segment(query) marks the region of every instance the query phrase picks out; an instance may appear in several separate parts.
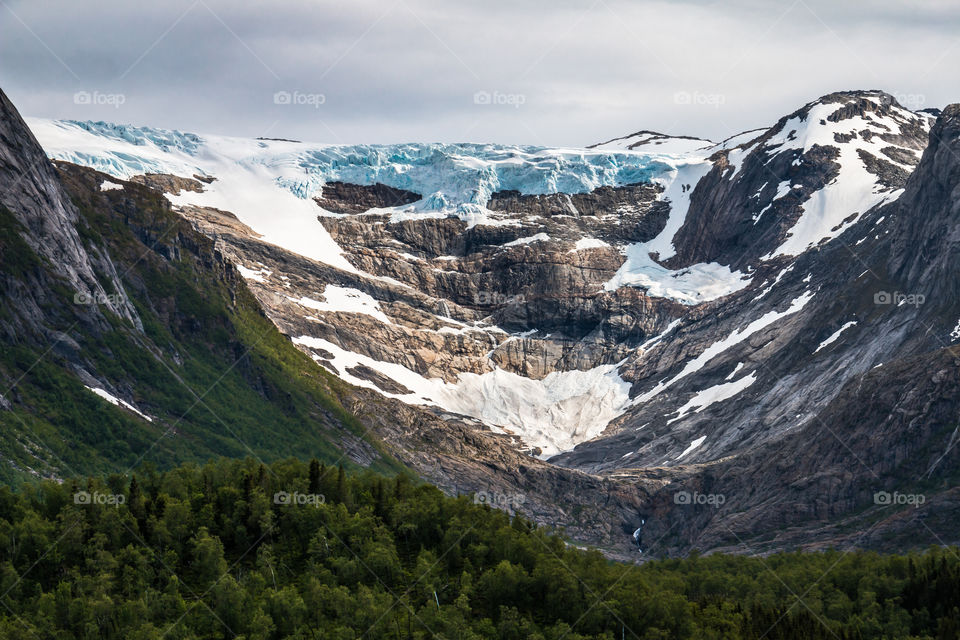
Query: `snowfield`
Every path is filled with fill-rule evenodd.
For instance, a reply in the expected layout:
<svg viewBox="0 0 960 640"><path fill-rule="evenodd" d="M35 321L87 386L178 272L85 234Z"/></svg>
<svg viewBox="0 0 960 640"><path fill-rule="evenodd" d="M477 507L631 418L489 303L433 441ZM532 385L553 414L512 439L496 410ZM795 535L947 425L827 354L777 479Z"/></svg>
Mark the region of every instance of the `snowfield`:
<svg viewBox="0 0 960 640"><path fill-rule="evenodd" d="M549 457L599 435L612 420L622 415L629 405L630 384L624 381L617 371L619 364L601 366L585 371L558 371L550 373L541 380L534 380L500 369L483 374L461 373L457 382L452 384L436 378L429 379L401 365L379 361L367 356L350 352L329 341L309 336L293 338L293 343L334 355L330 362L341 378L357 386L368 388L409 403L433 405L480 420L486 424L521 437L526 444L541 449L541 457ZM409 395L385 393L371 382L353 375L347 370L363 364L409 389Z"/></svg>
<svg viewBox="0 0 960 640"><path fill-rule="evenodd" d="M772 155L791 149L800 149L805 153L816 145L833 146L840 149L840 156L835 160L841 167L839 175L822 189L813 193L802 206L803 214L789 231L786 240L764 259L785 255L798 255L823 241L835 237L873 207L896 199L903 191L884 189L877 182L877 176L868 171L864 161L859 154L861 150L910 172L914 166L901 163L881 152L891 144L880 136L902 130L900 122L890 116L882 117L875 114L869 120L859 116L833 122L828 119L840 106L836 103L814 105L805 119L797 118L788 121L779 133L766 143ZM906 119L916 118L916 114L900 108L896 114ZM842 136L849 136L850 140L839 145L836 140ZM778 198L790 189L781 183Z"/></svg>

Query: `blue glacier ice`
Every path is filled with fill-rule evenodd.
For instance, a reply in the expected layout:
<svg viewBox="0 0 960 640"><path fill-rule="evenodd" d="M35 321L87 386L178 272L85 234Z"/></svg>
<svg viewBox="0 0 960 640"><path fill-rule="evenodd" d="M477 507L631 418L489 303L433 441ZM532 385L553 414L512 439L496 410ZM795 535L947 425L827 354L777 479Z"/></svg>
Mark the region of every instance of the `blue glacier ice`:
<svg viewBox="0 0 960 640"><path fill-rule="evenodd" d="M90 133L98 136L120 140L139 146L150 144L164 151L179 150L189 154L194 154L203 142L202 138L196 134L179 132L179 131L110 123L102 121L88 121L66 120L65 123L71 124Z"/></svg>
<svg viewBox="0 0 960 640"><path fill-rule="evenodd" d="M325 182L340 181L361 184L380 183L422 194L425 199L418 208L425 210L444 210L466 205L484 206L495 191L515 190L524 194L583 193L604 185L615 186L649 181L670 171L672 166L654 156L638 154L549 149L543 147L484 144L423 144L328 146L306 150L300 155L299 164L303 171L302 176L281 178L280 183L301 197L307 197L318 192Z"/></svg>
<svg viewBox="0 0 960 640"><path fill-rule="evenodd" d="M214 176L235 167L259 168L272 176L277 185L304 199L318 195L326 182L340 181L366 185L380 183L422 194L423 199L410 208L416 211L445 211L468 215L481 213L493 192L512 189L524 194L583 193L604 185L615 186L652 181L673 171L678 160L663 155L627 152L463 143L455 144L431 143L332 145L207 137L178 131L101 122L63 121L54 123L65 143L50 151L56 157L85 165L122 178L144 173L204 174Z"/></svg>

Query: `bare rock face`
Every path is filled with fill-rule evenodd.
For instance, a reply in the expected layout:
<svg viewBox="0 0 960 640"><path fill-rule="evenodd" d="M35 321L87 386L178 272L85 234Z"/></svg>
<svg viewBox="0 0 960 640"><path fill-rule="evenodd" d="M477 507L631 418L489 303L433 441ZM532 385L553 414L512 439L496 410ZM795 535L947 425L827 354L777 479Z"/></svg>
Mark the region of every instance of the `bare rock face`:
<svg viewBox="0 0 960 640"><path fill-rule="evenodd" d="M127 299L113 264L107 255L87 253L75 227L80 216L60 185L53 166L9 99L0 90L0 204L12 214L24 229L23 240L37 253L49 261L71 289L77 293L79 304L89 304L93 315L100 304L139 327L139 320L134 309ZM97 276L98 271L104 275L103 282Z"/></svg>
<svg viewBox="0 0 960 640"><path fill-rule="evenodd" d="M930 303L939 306L948 306L959 290L956 276L957 254L960 249L960 229L955 223L960 210L960 165L955 156L960 148L960 107L951 104L942 112L930 134L930 143L924 152L923 158L895 208L896 228L893 232L890 270L904 279L911 290L929 291Z"/></svg>
<svg viewBox="0 0 960 640"><path fill-rule="evenodd" d="M717 262L738 268L755 267L762 256L771 255L788 237L806 207L824 206L810 198L822 196L827 186L845 179L844 162L849 171L864 171L876 177L877 192L891 194L902 187L928 141L929 117L902 109L890 95L849 92L827 95L786 116L770 129L733 149L717 152L712 171L696 185L691 197L690 214L675 237L676 255L667 262L675 269L699 262ZM838 220L839 228L867 212L851 210L849 220ZM869 142L871 151L860 146Z"/></svg>
<svg viewBox="0 0 960 640"><path fill-rule="evenodd" d="M318 205L324 209L336 213L363 213L371 209L394 207L412 203L421 199L422 195L409 191L390 187L380 183L372 185L359 185L340 182L330 182L323 186L322 195L314 198Z"/></svg>
<svg viewBox="0 0 960 640"><path fill-rule="evenodd" d="M601 217L616 213L620 218L620 226L627 225L634 227L633 240L641 242L653 239L666 223L667 207L648 207L637 204L653 202L661 189L649 182L618 187L602 186L588 193L529 195L524 195L517 191L500 191L493 193L487 205L489 209L514 214L547 217L559 216L588 217Z"/></svg>
<svg viewBox="0 0 960 640"><path fill-rule="evenodd" d="M173 195L180 195L182 191L188 191L196 193L203 193L203 184L210 178L203 178L199 176L192 178L188 178L167 174L146 174L132 177L131 181L150 187L163 193L169 193Z"/></svg>

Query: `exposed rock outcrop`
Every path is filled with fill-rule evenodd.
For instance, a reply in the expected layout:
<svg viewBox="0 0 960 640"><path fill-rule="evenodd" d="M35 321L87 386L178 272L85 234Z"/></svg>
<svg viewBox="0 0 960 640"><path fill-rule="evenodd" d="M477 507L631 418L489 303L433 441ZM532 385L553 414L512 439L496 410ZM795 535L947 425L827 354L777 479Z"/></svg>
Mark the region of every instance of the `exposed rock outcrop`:
<svg viewBox="0 0 960 640"><path fill-rule="evenodd" d="M78 303L89 307L88 317L94 322L102 322L96 308L100 303L139 328L140 323L135 310L126 297L115 267L109 257L101 253L90 253L83 246L77 228L80 219L76 208L59 183L53 166L15 108L4 93L0 90L0 205L10 212L23 228L22 238L34 252L46 259L56 272L78 296ZM21 311L25 311L35 306L24 299ZM38 319L34 314L27 324Z"/></svg>
<svg viewBox="0 0 960 640"><path fill-rule="evenodd" d="M399 206L412 203L421 199L422 195L402 189L396 189L380 183L372 185L360 185L341 182L328 182L323 187L322 194L314 199L320 207L328 211L339 213L363 213L374 208L386 208Z"/></svg>

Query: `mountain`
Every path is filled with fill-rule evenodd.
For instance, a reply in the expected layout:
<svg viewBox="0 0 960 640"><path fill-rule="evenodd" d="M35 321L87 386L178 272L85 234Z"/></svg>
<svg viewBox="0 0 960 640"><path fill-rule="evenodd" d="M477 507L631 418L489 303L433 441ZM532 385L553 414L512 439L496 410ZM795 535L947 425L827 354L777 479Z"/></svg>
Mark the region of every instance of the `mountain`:
<svg viewBox="0 0 960 640"><path fill-rule="evenodd" d="M51 164L9 100L0 93L0 263L0 334L3 344L0 360L3 479L7 481L36 477L60 478L80 472L123 472L146 462L161 466L219 455L274 458L313 455L386 470L405 468L343 405L342 383L318 369L284 338L264 315L239 274L208 238L194 231L155 190L131 183L122 189L107 176L79 166Z"/></svg>
<svg viewBox="0 0 960 640"><path fill-rule="evenodd" d="M281 140L244 140L98 122L29 120L49 157L100 171L102 198L123 198L129 190L163 200L237 270L274 326L314 362L324 380L343 380L342 401L405 464L450 492L478 491L497 496L539 522L566 527L573 539L603 546L610 554L627 554L640 522L655 554L730 547L745 552L822 545L888 547L956 541L948 523L953 509L956 365L951 345L960 338L953 272L957 201L957 108L913 113L880 91L829 93L766 127L716 143L643 131L583 150L477 144L321 145ZM877 501L883 495L924 495L924 505Z"/></svg>
<svg viewBox="0 0 960 640"><path fill-rule="evenodd" d="M83 473L127 474L223 456L269 461L293 456L405 475L413 468L451 493L476 492L495 503L521 504L540 521L563 522L578 514L569 534L582 540L606 540L619 522L616 514L633 500L609 480L553 466L523 454L503 439L342 381L303 355L267 318L246 281L214 240L196 231L157 189L74 164L48 161L28 128L4 95L0 155L4 179L0 186L0 263L0 381L0 453L3 480L11 485L42 477L60 480ZM192 179L150 177L170 187L193 184ZM528 484L520 499L518 486Z"/></svg>

